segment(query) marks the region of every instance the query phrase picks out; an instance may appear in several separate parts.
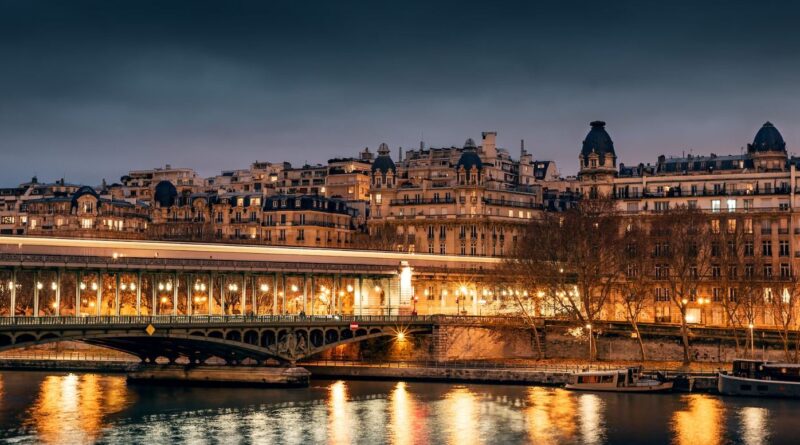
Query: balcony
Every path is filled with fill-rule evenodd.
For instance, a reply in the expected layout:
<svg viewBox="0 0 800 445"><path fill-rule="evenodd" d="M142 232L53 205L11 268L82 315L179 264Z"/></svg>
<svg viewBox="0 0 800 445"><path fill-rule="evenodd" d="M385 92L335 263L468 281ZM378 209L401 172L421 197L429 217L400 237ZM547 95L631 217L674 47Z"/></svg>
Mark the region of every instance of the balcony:
<svg viewBox="0 0 800 445"><path fill-rule="evenodd" d="M544 205L536 203L528 203L511 201L485 198L483 200L483 204L489 205L518 208L535 209L542 210Z"/></svg>
<svg viewBox="0 0 800 445"><path fill-rule="evenodd" d="M396 199L390 200L390 205L396 206L411 205L439 204L451 204L456 202L453 198L433 198L425 199L419 198L421 199Z"/></svg>

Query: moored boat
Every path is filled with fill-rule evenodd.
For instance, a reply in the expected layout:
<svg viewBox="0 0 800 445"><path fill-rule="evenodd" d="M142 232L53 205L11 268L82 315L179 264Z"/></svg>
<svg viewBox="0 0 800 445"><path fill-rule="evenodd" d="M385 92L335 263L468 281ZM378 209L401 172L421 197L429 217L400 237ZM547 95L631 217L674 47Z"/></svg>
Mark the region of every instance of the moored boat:
<svg viewBox="0 0 800 445"><path fill-rule="evenodd" d="M737 359L733 363L733 371L729 374L722 371L718 376L718 393L725 395L771 397L777 397L800 398L800 365L796 364L775 363L766 361Z"/></svg>
<svg viewBox="0 0 800 445"><path fill-rule="evenodd" d="M574 374L570 382L565 385L565 389L576 390L617 392L648 393L667 392L672 390L673 382L646 378L641 378L641 368L635 367L631 367L626 369L602 371L592 371L582 372Z"/></svg>

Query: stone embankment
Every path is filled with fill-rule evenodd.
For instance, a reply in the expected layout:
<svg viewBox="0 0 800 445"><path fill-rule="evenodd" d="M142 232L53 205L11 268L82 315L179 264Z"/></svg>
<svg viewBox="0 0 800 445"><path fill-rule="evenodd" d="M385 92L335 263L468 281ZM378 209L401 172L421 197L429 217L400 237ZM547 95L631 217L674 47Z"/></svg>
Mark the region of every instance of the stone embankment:
<svg viewBox="0 0 800 445"><path fill-rule="evenodd" d="M161 365L157 366L142 366L138 369L128 373L127 377L130 382L159 383L204 384L216 386L253 386L286 387L308 387L310 380L311 372L301 367L234 366L217 366L205 365L195 366L173 365Z"/></svg>

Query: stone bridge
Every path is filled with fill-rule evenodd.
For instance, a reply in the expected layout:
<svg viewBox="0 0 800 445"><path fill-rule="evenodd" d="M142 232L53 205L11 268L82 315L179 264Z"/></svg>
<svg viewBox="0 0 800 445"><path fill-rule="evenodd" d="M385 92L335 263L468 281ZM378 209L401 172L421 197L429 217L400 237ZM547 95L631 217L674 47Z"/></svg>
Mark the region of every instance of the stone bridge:
<svg viewBox="0 0 800 445"><path fill-rule="evenodd" d="M182 357L197 365L217 356L230 364L237 364L248 358L260 363L273 360L283 363L293 363L338 346L381 337L392 337L401 341L413 334L430 334L443 325L479 325L516 323L513 319L498 317L448 316L429 316L148 316L0 318L0 352L13 349L61 341L77 341L121 351L138 357L145 363L153 363L161 356L173 362Z"/></svg>

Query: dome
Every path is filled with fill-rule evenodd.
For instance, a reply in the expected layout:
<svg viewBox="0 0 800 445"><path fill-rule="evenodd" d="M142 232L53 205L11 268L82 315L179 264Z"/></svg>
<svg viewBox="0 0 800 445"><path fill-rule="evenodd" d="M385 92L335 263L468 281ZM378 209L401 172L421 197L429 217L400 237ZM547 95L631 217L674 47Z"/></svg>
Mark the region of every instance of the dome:
<svg viewBox="0 0 800 445"><path fill-rule="evenodd" d="M590 123L591 129L583 142L581 153L583 157L585 165L588 165L588 157L592 152L597 153L602 160L607 155L616 156L613 143L609 135L605 129L605 122L601 121L595 121Z"/></svg>
<svg viewBox="0 0 800 445"><path fill-rule="evenodd" d="M177 196L177 190L171 182L165 180L160 182L156 185L153 197L154 201L158 203L162 207L170 207L175 204Z"/></svg>
<svg viewBox="0 0 800 445"><path fill-rule="evenodd" d="M752 144L748 144L748 153L763 152L786 152L785 142L782 136L776 127L771 122L766 122L759 130L756 135Z"/></svg>
<svg viewBox="0 0 800 445"><path fill-rule="evenodd" d="M80 197L87 195L92 195L94 198L99 199L99 196L96 191L92 187L88 186L82 186L72 195L71 202L71 207L77 207L77 202Z"/></svg>
<svg viewBox="0 0 800 445"><path fill-rule="evenodd" d="M480 171L483 167L482 162L477 152L477 148L474 140L470 138L465 143L460 159L456 165L456 169L460 170L462 166L469 172L474 166Z"/></svg>
<svg viewBox="0 0 800 445"><path fill-rule="evenodd" d="M396 173L396 168L395 164L391 158L389 149L387 143L381 143L378 150L378 155L373 162L371 169L373 173L378 172L383 174L387 174L390 170Z"/></svg>

